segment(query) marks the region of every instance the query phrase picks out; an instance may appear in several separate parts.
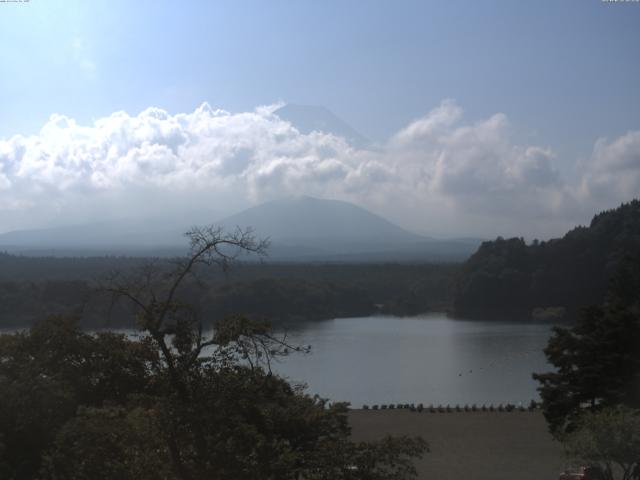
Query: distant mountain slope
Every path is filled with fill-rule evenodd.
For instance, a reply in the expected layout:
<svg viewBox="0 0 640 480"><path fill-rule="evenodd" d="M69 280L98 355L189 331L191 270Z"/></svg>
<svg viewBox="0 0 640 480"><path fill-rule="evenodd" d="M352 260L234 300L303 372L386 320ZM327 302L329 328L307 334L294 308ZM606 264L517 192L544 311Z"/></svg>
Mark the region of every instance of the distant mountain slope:
<svg viewBox="0 0 640 480"><path fill-rule="evenodd" d="M436 240L407 231L383 218L351 203L335 200L318 199L306 196L297 196L269 202L251 208L220 221L225 228L252 227L258 237L269 237L272 243L269 253L270 258L277 260L317 261L345 261L368 262L393 261L409 262L414 261L458 261L467 258L480 243L466 240Z"/></svg>
<svg viewBox="0 0 640 480"><path fill-rule="evenodd" d="M183 251L186 243L182 233L187 229L174 222L168 222L157 220L117 220L39 229L11 231L0 235L0 250L26 255L87 256L110 254L139 256L144 255L174 255L179 251Z"/></svg>
<svg viewBox="0 0 640 480"><path fill-rule="evenodd" d="M0 245L19 245L31 247L39 246L56 247L63 247L98 245L109 245L160 244L175 243L176 238L169 238L165 235L159 234L159 230L165 233L169 229L165 223L146 221L123 221L98 222L87 224L64 226L42 229L12 231L0 235Z"/></svg>
<svg viewBox="0 0 640 480"><path fill-rule="evenodd" d="M282 119L289 122L303 134L307 134L313 131L319 131L331 134L345 138L353 147L362 148L370 144L370 141L341 119L325 107L304 105L288 104L273 112Z"/></svg>
<svg viewBox="0 0 640 480"><path fill-rule="evenodd" d="M404 230L385 219L351 203L335 200L320 199L307 196L294 196L272 201L245 210L220 221L226 227L240 226L253 228L258 235L280 240L319 240L328 239L346 241L366 241L382 244L390 242L413 242L423 240L421 236Z"/></svg>
<svg viewBox="0 0 640 480"><path fill-rule="evenodd" d="M256 236L271 239L272 243L268 253L271 260L298 261L374 262L459 261L468 257L480 243L467 240L436 240L407 231L383 218L351 203L335 200L326 200L303 196L297 196L269 202L253 207L214 223L229 229L238 227L254 229ZM34 230L15 231L0 235L0 251L35 256L49 255L60 256L92 256L99 255L160 256L183 254L187 244L183 234L192 224L186 220L167 222L156 220L126 220Z"/></svg>
<svg viewBox="0 0 640 480"><path fill-rule="evenodd" d="M634 200L613 210L603 212L595 216L588 227L577 227L566 234L563 238L526 245L523 239L515 238L484 242L477 251L465 263L457 282L454 300L454 308L457 314L466 316L529 315L537 308L559 307L565 310L568 317L574 317L581 307L602 303L610 279L627 257L640 257L640 201ZM538 310L544 316L544 311Z"/></svg>

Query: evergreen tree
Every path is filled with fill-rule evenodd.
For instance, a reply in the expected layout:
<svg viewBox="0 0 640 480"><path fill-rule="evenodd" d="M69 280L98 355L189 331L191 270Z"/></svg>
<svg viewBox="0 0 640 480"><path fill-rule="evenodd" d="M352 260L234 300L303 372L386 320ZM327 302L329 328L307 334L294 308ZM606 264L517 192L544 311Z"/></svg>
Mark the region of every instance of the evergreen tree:
<svg viewBox="0 0 640 480"><path fill-rule="evenodd" d="M545 352L550 363L556 367L556 371L532 376L541 383L539 389L543 402L543 410L552 432L557 435L573 429L576 419L586 410L599 410L606 406L626 405L630 407L640 407L640 259L627 259L613 281L606 301L602 307L590 307L584 310L577 324L571 328L556 327Z"/></svg>
<svg viewBox="0 0 640 480"><path fill-rule="evenodd" d="M579 226L570 231L562 238L527 245L522 238L502 239L483 243L476 253L469 258L462 267L455 285L453 308L457 314L472 316L490 316L527 317L536 309L544 309L550 307L562 307L567 318L577 319L583 306L603 303L611 279L618 269L624 266L625 256L640 256L640 200L634 200L615 209L596 214L588 227Z"/></svg>

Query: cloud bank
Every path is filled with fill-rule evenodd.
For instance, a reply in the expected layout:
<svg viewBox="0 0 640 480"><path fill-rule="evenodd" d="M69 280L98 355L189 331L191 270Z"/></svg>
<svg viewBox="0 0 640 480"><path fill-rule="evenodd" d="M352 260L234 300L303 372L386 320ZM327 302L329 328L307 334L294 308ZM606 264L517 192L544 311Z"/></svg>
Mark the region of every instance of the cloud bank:
<svg viewBox="0 0 640 480"><path fill-rule="evenodd" d="M277 106L261 107L252 112L234 113L213 109L206 103L191 113L172 114L157 108L149 108L135 116L119 111L86 127L63 115L53 114L37 135L18 135L0 141L0 231L58 223L73 223L106 218L178 215L196 209L223 215L253 203L292 194L305 194L353 201L417 231L445 235L553 235L596 212L632 198L640 192L640 131L629 132L614 140L597 139L591 157L578 163L580 178L564 180L558 171L556 154L546 146L517 144L512 138L507 117L500 112L474 123L465 122L462 109L453 101L447 100L401 130L383 145L371 150L354 148L342 137L323 132L304 134L275 114Z"/></svg>

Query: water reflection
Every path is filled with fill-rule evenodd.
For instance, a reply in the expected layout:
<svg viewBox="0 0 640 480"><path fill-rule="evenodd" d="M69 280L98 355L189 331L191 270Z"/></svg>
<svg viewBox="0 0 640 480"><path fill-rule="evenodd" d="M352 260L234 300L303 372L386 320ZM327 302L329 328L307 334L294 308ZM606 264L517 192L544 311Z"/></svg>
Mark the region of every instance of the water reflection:
<svg viewBox="0 0 640 480"><path fill-rule="evenodd" d="M273 369L295 382L308 383L309 391L334 400L350 401L353 405L391 403L458 404L521 403L526 404L532 399L537 399L536 384L531 378L532 371L544 371L550 369L542 352L549 338L551 325L459 320L450 319L441 313L408 318L381 316L361 318L345 318L305 324L288 333L293 342L312 345L312 353L306 356L293 355L277 363Z"/></svg>

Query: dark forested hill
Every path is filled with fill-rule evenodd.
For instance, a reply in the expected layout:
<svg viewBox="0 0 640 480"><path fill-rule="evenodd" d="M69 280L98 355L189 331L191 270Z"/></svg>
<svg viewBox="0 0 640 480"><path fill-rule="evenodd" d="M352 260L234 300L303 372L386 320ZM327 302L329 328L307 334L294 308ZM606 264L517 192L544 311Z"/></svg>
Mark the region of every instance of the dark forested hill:
<svg viewBox="0 0 640 480"><path fill-rule="evenodd" d="M187 282L180 294L201 313L205 321L218 319L229 314L240 314L279 323L332 318L339 316L359 316L379 312L402 315L410 315L432 310L444 310L450 307L451 286L458 264L417 264L277 263L235 263L230 271L224 272L215 269L198 272L199 282ZM94 328L133 326L132 313L121 308L112 309L109 296L101 295L95 287L114 272L130 275L153 264L156 268L168 268L173 264L165 259L114 257L67 258L49 257L24 257L0 253L0 329L29 326L51 314L76 314L81 316L83 327Z"/></svg>
<svg viewBox="0 0 640 480"><path fill-rule="evenodd" d="M584 306L601 303L611 277L625 259L640 256L640 200L634 200L613 210L603 212L595 216L588 227L581 226L573 229L562 238L527 245L522 238L502 239L483 243L478 250L463 266L457 278L454 296L454 311L459 316L494 316L498 315L521 316L556 314L564 310L566 317L572 317Z"/></svg>

